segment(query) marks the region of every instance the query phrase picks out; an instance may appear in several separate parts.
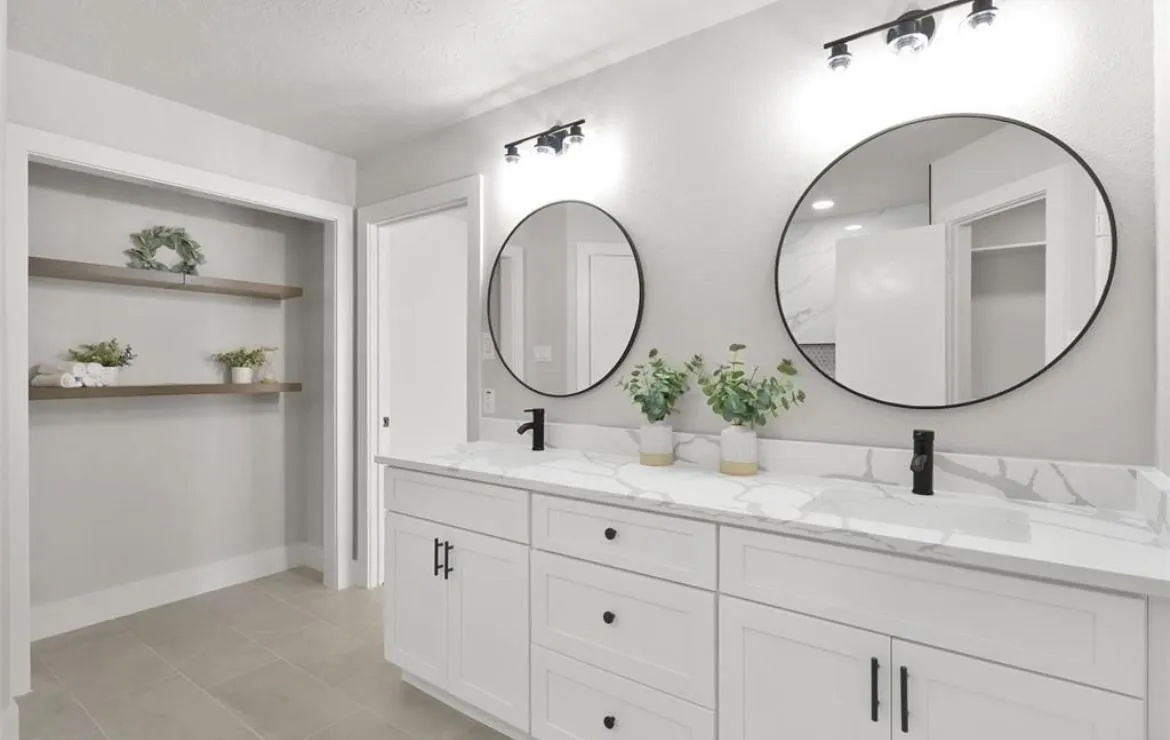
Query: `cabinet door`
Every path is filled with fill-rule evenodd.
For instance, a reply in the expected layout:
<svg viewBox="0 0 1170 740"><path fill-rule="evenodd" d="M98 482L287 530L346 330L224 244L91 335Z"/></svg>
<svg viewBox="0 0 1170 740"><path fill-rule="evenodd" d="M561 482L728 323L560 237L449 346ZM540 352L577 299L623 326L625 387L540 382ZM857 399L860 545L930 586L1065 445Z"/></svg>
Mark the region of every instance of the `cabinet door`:
<svg viewBox="0 0 1170 740"><path fill-rule="evenodd" d="M460 530L450 530L452 548L448 557L448 621L449 643L447 688L453 695L517 728L527 731L529 723L529 550L526 546Z"/></svg>
<svg viewBox="0 0 1170 740"><path fill-rule="evenodd" d="M436 574L436 555L441 563L443 541L448 529L439 525L392 513L387 516L385 555L384 624L385 656L388 661L434 685L442 687L446 684L447 666L447 585L441 573Z"/></svg>
<svg viewBox="0 0 1170 740"><path fill-rule="evenodd" d="M831 738L838 740L890 740L890 638L785 611L720 596L719 736L721 740L775 740L779 738Z"/></svg>
<svg viewBox="0 0 1170 740"><path fill-rule="evenodd" d="M1141 700L925 647L894 641L893 658L895 692L894 737L909 740L1034 740L1045 737L1066 740L1142 740L1144 736L1144 706Z"/></svg>

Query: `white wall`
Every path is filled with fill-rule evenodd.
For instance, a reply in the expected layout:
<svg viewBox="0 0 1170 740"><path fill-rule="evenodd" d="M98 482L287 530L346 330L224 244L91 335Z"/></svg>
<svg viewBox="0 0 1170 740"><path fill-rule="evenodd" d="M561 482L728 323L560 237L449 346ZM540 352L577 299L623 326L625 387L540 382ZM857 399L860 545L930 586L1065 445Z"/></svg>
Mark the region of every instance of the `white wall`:
<svg viewBox="0 0 1170 740"><path fill-rule="evenodd" d="M354 204L354 160L144 92L11 50L8 54L9 121L92 142L347 205Z"/></svg>
<svg viewBox="0 0 1170 740"><path fill-rule="evenodd" d="M941 449L1142 464L1153 460L1154 329L1153 232L1153 85L1151 0L1017 0L1005 8L991 48L955 37L961 8L942 19L938 42L929 55L905 64L883 51L876 39L855 45L856 67L843 77L827 74L821 45L825 40L885 19L885 6L862 0L840 0L828 14L820 6L779 3L359 163L358 202L371 203L476 172L485 176L485 244L498 245L523 214L553 199L573 197L595 201L625 224L642 253L647 283L647 309L631 362L654 346L680 359L697 350L721 358L732 340L748 344L750 360L769 365L796 352L784 331L772 297L775 248L792 205L826 163L866 135L908 119L941 112L989 111L1031 122L1064 139L1097 170L1117 210L1121 256L1112 293L1093 331L1063 362L1032 385L992 402L958 410L919 412L887 408L850 396L802 365L810 404L767 428L764 434L787 438L907 446L914 427L935 428ZM531 160L509 170L502 159L502 144L556 121L587 117L588 156L539 168ZM522 403L545 405L554 421L635 426L639 417L618 389L609 385L576 399L554 400L525 395ZM720 423L692 395L675 425L684 430L715 431ZM517 419L520 405L499 403L499 415Z"/></svg>
<svg viewBox="0 0 1170 740"><path fill-rule="evenodd" d="M30 283L30 361L57 360L68 346L115 336L134 347L140 357L122 374L124 383L219 382L224 374L209 358L210 353L243 345L279 345L273 364L279 378L304 381L305 393L270 398L194 397L33 402L30 409L31 535L32 603L36 606L307 540L320 544L323 394L319 350L323 343L322 227L317 224L45 166L30 166L30 251L34 255L122 265L129 233L155 224L184 225L203 246L208 261L199 274L304 286L306 298L277 302L37 279Z"/></svg>
<svg viewBox="0 0 1170 740"><path fill-rule="evenodd" d="M1155 131L1155 163L1157 223L1157 378L1157 466L1164 471L1170 470L1170 0L1154 0L1155 58Z"/></svg>

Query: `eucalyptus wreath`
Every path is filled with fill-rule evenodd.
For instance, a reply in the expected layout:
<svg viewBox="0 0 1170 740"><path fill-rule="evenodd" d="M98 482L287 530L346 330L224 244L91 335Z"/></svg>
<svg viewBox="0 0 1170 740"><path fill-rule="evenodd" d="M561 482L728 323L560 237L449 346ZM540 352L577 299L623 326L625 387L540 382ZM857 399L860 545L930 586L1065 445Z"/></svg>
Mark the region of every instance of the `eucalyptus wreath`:
<svg viewBox="0 0 1170 740"><path fill-rule="evenodd" d="M183 227L155 226L140 232L129 235L134 247L123 251L129 259L128 267L139 269L165 271L188 275L198 275L198 265L204 264L206 260L201 245L192 238ZM170 267L156 258L157 251L163 247L171 249L178 255L180 261Z"/></svg>

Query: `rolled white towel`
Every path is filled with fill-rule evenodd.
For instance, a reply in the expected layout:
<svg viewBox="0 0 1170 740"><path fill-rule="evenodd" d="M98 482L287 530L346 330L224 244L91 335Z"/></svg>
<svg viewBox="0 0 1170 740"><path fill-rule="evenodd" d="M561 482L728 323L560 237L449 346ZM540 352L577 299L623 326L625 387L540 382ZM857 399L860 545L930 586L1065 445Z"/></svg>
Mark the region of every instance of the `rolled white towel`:
<svg viewBox="0 0 1170 740"><path fill-rule="evenodd" d="M105 384L103 378L87 374L76 379L80 384L81 386L89 388L92 387L103 387Z"/></svg>
<svg viewBox="0 0 1170 740"><path fill-rule="evenodd" d="M39 375L51 375L61 373L72 375L76 378L87 373L87 365L83 363L63 362L65 363L42 363L35 368L35 373Z"/></svg>
<svg viewBox="0 0 1170 740"><path fill-rule="evenodd" d="M45 387L77 388L80 384L76 377L71 374L58 372L50 374L40 374L34 377L31 382L32 386Z"/></svg>

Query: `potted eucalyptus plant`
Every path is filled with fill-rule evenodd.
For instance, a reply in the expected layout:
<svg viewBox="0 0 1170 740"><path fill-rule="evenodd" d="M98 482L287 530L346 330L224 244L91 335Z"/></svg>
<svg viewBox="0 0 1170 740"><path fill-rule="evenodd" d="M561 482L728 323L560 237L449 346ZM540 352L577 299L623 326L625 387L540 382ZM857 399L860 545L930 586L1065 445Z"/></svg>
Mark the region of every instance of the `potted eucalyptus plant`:
<svg viewBox="0 0 1170 740"><path fill-rule="evenodd" d="M687 379L689 371L670 366L660 355L657 349L651 349L647 363L636 365L628 377L621 378L617 383L639 407L646 420L640 430L640 463L649 466L668 466L673 464L673 429L668 419L676 411L677 404L688 388Z"/></svg>
<svg viewBox="0 0 1170 740"><path fill-rule="evenodd" d="M230 383L235 384L252 384L255 379L255 371L265 366L268 362L268 354L276 351L277 347L266 347L248 348L243 347L214 355L214 359L230 371Z"/></svg>
<svg viewBox="0 0 1170 740"><path fill-rule="evenodd" d="M740 344L733 344L729 347L732 359L708 373L702 366L702 358L696 358L695 369L698 384L712 410L730 425L722 431L720 440L721 454L720 472L730 475L755 475L758 470L758 440L756 428L765 425L769 419L803 404L806 399L804 391L797 388L793 379L799 372L790 360L784 359L776 369L778 375L762 377L757 366L749 373L739 355L747 346Z"/></svg>
<svg viewBox="0 0 1170 740"><path fill-rule="evenodd" d="M137 356L129 345L122 346L116 338L92 344L83 344L68 350L68 357L73 363L96 364L102 367L101 378L94 378L104 385L111 386L117 385L120 369L131 365Z"/></svg>

